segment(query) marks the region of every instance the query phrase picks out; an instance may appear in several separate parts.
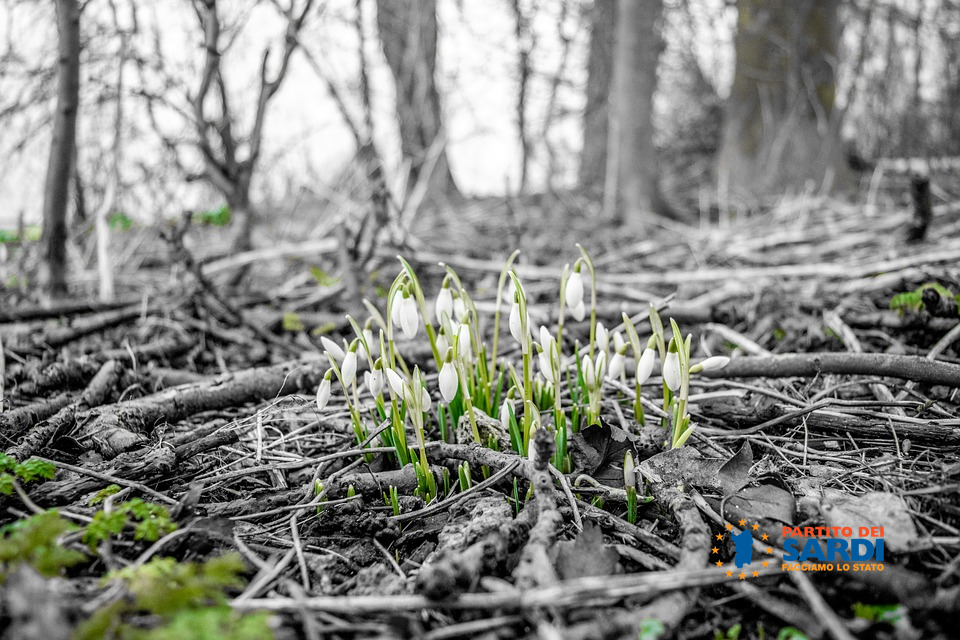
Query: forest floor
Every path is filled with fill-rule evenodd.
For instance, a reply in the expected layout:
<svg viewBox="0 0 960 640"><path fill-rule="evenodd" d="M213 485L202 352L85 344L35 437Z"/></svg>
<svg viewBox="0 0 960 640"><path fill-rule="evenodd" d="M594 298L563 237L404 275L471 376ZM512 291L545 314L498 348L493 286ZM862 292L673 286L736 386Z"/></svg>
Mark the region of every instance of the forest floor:
<svg viewBox="0 0 960 640"><path fill-rule="evenodd" d="M182 245L154 265L123 274L117 304L82 303L43 307L8 295L0 312L4 383L0 430L7 456L0 459L2 621L10 638L307 638L657 638L953 638L960 607L960 296L960 206L936 206L926 242L904 243L908 209L876 211L836 201L798 197L770 211L718 228L669 227L634 242L589 219L530 221L511 207L465 209L454 223L420 225L406 257L425 298L415 339L405 340L409 316L392 329L404 389L371 378L369 361L395 352L361 345L356 385L346 398L336 379L348 375L341 337L355 341L346 311L363 327L371 311L344 292L360 288L382 316L370 322L376 340L393 276L403 272L392 251L375 252L360 283L336 273L337 244L322 238L196 265ZM533 341L542 344L541 324L556 337L562 268L580 259L578 240L590 251L596 271L596 314L608 337L591 343L590 278L583 267L588 312L583 322L566 315L558 352L559 385L526 380L521 346L508 329L511 302L503 303L496 358L492 353L498 284L508 253L516 248ZM425 333L444 274L440 260L455 270L475 304L472 358L450 404L440 396L435 351ZM642 387L643 426L636 406L635 359L653 331L649 305L691 335L690 363L715 354L733 358L726 368L689 376L688 387L666 395L658 366ZM624 373L598 384L585 373L587 352L612 364L623 334ZM329 363L324 347L336 355L331 399L316 397ZM230 290L225 280L242 264L253 264L244 290ZM463 392L468 377L482 443L475 443ZM511 380L511 364L519 382L504 428L498 417ZM684 414L693 428L683 447L670 448ZM430 398L415 398L419 370ZM633 475L622 469L628 452L637 465ZM525 433L527 412L542 426ZM851 546L863 556L832 555Z"/></svg>

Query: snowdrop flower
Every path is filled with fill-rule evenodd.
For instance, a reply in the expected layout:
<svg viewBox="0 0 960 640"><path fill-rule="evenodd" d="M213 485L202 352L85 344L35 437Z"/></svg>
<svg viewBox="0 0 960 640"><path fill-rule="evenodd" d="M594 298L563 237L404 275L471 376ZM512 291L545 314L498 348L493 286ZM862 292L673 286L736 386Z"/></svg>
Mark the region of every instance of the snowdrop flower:
<svg viewBox="0 0 960 640"><path fill-rule="evenodd" d="M607 331L602 322L598 322L596 326L596 343L600 350L604 351L608 350L609 344L609 336Z"/></svg>
<svg viewBox="0 0 960 640"><path fill-rule="evenodd" d="M510 427L510 409L511 409L509 401L505 400L502 404L500 409L499 416L500 422L502 427L505 432L509 433Z"/></svg>
<svg viewBox="0 0 960 640"><path fill-rule="evenodd" d="M372 371L365 372L364 377L367 386L371 393L375 397L379 397L382 393L384 386L384 374L383 374L381 361L378 359L376 362Z"/></svg>
<svg viewBox="0 0 960 640"><path fill-rule="evenodd" d="M590 356L586 356L581 362L581 368L584 381L588 389L592 390L596 388L596 371L593 360Z"/></svg>
<svg viewBox="0 0 960 640"><path fill-rule="evenodd" d="M405 337L412 340L416 335L419 327L419 315L416 301L412 296L404 297L401 304L400 319L400 324Z"/></svg>
<svg viewBox="0 0 960 640"><path fill-rule="evenodd" d="M696 365L698 371L713 371L721 369L728 365L730 361L730 358L725 356L712 356L702 361Z"/></svg>
<svg viewBox="0 0 960 640"><path fill-rule="evenodd" d="M455 367L450 360L444 362L440 370L438 378L440 392L442 397L447 404L451 403L456 395L458 390L458 376Z"/></svg>
<svg viewBox="0 0 960 640"><path fill-rule="evenodd" d="M520 307L519 303L515 303L511 309L509 320L509 326L511 334L516 341L522 344L523 340L522 325Z"/></svg>
<svg viewBox="0 0 960 640"><path fill-rule="evenodd" d="M460 324L457 334L457 346L458 352L466 362L472 361L472 350L470 328L468 324Z"/></svg>
<svg viewBox="0 0 960 640"><path fill-rule="evenodd" d="M633 456L628 450L625 455L623 468L624 474L624 484L626 488L635 487L636 485L636 477L635 464Z"/></svg>
<svg viewBox="0 0 960 640"><path fill-rule="evenodd" d="M656 358L656 352L649 347L644 349L638 363L636 371L636 385L642 385L648 380L652 373Z"/></svg>
<svg viewBox="0 0 960 640"><path fill-rule="evenodd" d="M428 391L425 387L421 387L421 410L426 412L430 410L432 406L432 399Z"/></svg>
<svg viewBox="0 0 960 640"><path fill-rule="evenodd" d="M345 388L350 386L355 382L358 368L358 361L356 351L352 349L346 353L341 364L341 376L342 382Z"/></svg>
<svg viewBox="0 0 960 640"><path fill-rule="evenodd" d="M394 326L401 326L401 313L404 299L402 289L398 289L394 295L391 305L391 321Z"/></svg>
<svg viewBox="0 0 960 640"><path fill-rule="evenodd" d="M619 330L613 334L613 350L619 352L624 347L625 341L621 332Z"/></svg>
<svg viewBox="0 0 960 640"><path fill-rule="evenodd" d="M665 383L670 390L675 392L681 387L681 376L679 355L675 352L668 352L663 363L662 376Z"/></svg>
<svg viewBox="0 0 960 640"><path fill-rule="evenodd" d="M435 307L435 313L438 324L442 324L444 313L447 318L452 320L454 315L454 301L451 289L445 282L437 296Z"/></svg>
<svg viewBox="0 0 960 640"><path fill-rule="evenodd" d="M583 321L586 315L586 310L585 305L582 299L577 305L571 307L571 316L577 321Z"/></svg>
<svg viewBox="0 0 960 640"><path fill-rule="evenodd" d="M468 310L465 302L462 296L456 296L453 303L454 314L458 322L464 322L467 316Z"/></svg>
<svg viewBox="0 0 960 640"><path fill-rule="evenodd" d="M539 330L540 344L542 348L546 351L550 351L550 349L555 342L555 339L550 333L546 326L541 325Z"/></svg>
<svg viewBox="0 0 960 640"><path fill-rule="evenodd" d="M618 351L611 358L609 363L608 376L611 380L618 379L624 373L626 361L624 354Z"/></svg>
<svg viewBox="0 0 960 640"><path fill-rule="evenodd" d="M345 350L339 345L327 336L321 336L321 342L327 353L337 361L342 361L345 355Z"/></svg>
<svg viewBox="0 0 960 640"><path fill-rule="evenodd" d="M402 398L404 397L404 390L405 384L400 374L395 370L391 368L386 368L385 373L387 382L390 388L397 397Z"/></svg>
<svg viewBox="0 0 960 640"><path fill-rule="evenodd" d="M595 388L599 388L601 384L607 369L607 357L606 353L601 351L597 354L595 365Z"/></svg>
<svg viewBox="0 0 960 640"><path fill-rule="evenodd" d="M319 412L323 412L329 401L331 396L331 371L328 370L321 382L318 388L316 396L316 403Z"/></svg>
<svg viewBox="0 0 960 640"><path fill-rule="evenodd" d="M445 353L451 346L448 339L447 339L445 330L441 327L437 335L436 342L437 349L438 353Z"/></svg>
<svg viewBox="0 0 960 640"><path fill-rule="evenodd" d="M574 308L583 303L584 289L582 275L577 271L573 271L570 275L566 283L565 290L565 301L568 307Z"/></svg>

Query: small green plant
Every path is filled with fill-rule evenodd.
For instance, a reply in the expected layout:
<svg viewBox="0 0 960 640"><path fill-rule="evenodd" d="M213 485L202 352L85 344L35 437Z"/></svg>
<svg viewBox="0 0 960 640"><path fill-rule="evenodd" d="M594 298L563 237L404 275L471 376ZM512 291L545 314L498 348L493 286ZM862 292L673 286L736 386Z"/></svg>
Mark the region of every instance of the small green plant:
<svg viewBox="0 0 960 640"><path fill-rule="evenodd" d="M122 232L130 230L133 227L134 223L133 219L123 212L117 211L110 214L108 218L108 225L111 230Z"/></svg>
<svg viewBox="0 0 960 640"><path fill-rule="evenodd" d="M939 283L933 282L929 282L912 291L904 292L899 293L893 296L890 302L890 309L897 311L902 317L907 311L917 312L921 311L925 306L923 299L923 293L927 290L931 290L935 291L943 298L947 300L952 300L956 306L956 312L960 315L960 294L955 294L947 288Z"/></svg>
<svg viewBox="0 0 960 640"><path fill-rule="evenodd" d="M292 312L285 312L282 318L282 330L286 332L292 332L296 333L304 331L306 328L299 314Z"/></svg>
<svg viewBox="0 0 960 640"><path fill-rule="evenodd" d="M95 513L93 519L87 526L81 540L93 550L101 543L120 534L128 526L134 527L134 540L156 541L161 536L176 530L176 524L172 521L168 510L165 506L135 498L115 505L110 510L104 509Z"/></svg>
<svg viewBox="0 0 960 640"><path fill-rule="evenodd" d="M627 521L631 524L636 524L637 518L637 500L636 477L635 464L632 454L628 451L625 455L624 464L623 462L625 488L627 497Z"/></svg>
<svg viewBox="0 0 960 640"><path fill-rule="evenodd" d="M776 640L808 640L808 636L801 631L793 627L788 626L781 629L778 633Z"/></svg>
<svg viewBox="0 0 960 640"><path fill-rule="evenodd" d="M194 221L201 225L221 227L227 226L230 222L232 217L232 213L230 207L225 204L219 208L214 210L199 212L194 215Z"/></svg>
<svg viewBox="0 0 960 640"><path fill-rule="evenodd" d="M14 566L19 563L25 563L44 576L51 577L61 574L65 569L85 561L87 557L84 553L64 547L60 541L64 535L77 530L76 526L63 518L53 509L0 527L0 574L4 575Z"/></svg>
<svg viewBox="0 0 960 640"><path fill-rule="evenodd" d="M874 622L883 622L896 623L903 615L903 609L899 605L893 604L868 604L857 602L852 605L853 613L855 617Z"/></svg>
<svg viewBox="0 0 960 640"><path fill-rule="evenodd" d="M108 574L104 581L118 581L130 595L110 602L99 609L77 629L75 636L79 640L135 638L145 640L254 640L273 637L267 613L241 614L233 611L227 601L227 591L241 589L246 582L241 575L247 570L239 554L229 553L201 563L179 562L172 558L156 558L141 566L132 566ZM160 623L149 629L140 628L136 623L148 617Z"/></svg>
<svg viewBox="0 0 960 640"><path fill-rule="evenodd" d="M46 480L53 479L55 472L55 466L51 463L35 458L31 458L20 464L15 458L0 452L0 493L11 496L16 482L30 483L39 480Z"/></svg>
<svg viewBox="0 0 960 640"><path fill-rule="evenodd" d="M739 640L742 629L742 625L738 623L732 626L725 632L718 629L714 631L714 640Z"/></svg>
<svg viewBox="0 0 960 640"><path fill-rule="evenodd" d="M662 622L656 619L645 619L640 622L638 633L638 640L656 640L665 635L665 628Z"/></svg>

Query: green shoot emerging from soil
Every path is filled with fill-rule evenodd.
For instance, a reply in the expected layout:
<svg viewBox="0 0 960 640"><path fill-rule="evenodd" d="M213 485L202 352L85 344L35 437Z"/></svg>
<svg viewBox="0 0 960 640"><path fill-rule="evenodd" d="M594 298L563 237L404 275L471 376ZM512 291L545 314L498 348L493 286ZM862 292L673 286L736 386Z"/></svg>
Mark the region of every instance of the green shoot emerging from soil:
<svg viewBox="0 0 960 640"><path fill-rule="evenodd" d="M342 391L358 444L365 447L390 446L398 466L413 464L417 480L416 494L428 502L438 497L438 482L428 462L428 440L435 434L447 442L457 433L491 449L509 448L526 457L535 431L548 428L557 442L553 465L565 474L573 469L567 445L571 434L600 421L603 400L612 394L632 405L636 421L645 424L642 388L654 371L658 354L662 365L663 397L659 407L668 446L683 447L694 431L687 409L691 374L723 367L729 359L715 356L694 365L691 361L691 334L684 335L672 319L669 339L656 308L649 307L650 336L642 340L631 318L624 313L622 326L610 331L597 319L597 274L589 254L580 246L580 258L563 268L556 304L556 327L532 325L533 310L548 318L551 300L533 305L514 265L517 253L510 256L499 277L492 333L485 330L473 299L454 270L445 264L440 288L428 309L428 298L413 267L400 257L402 268L389 289L385 314L364 300L369 316L362 325L348 316L354 335L340 344L326 337L321 338L330 367L317 391L317 409L324 412L332 397L334 379ZM586 320L590 310L587 343L564 341L566 315L578 323ZM428 353L437 375L429 375L403 357L401 347L408 352ZM463 491L473 486L468 465L458 469L458 487ZM499 418L500 435L479 428L487 416ZM504 346L500 335L503 316L513 341ZM398 512L398 498L392 488L384 501ZM631 386L628 382L628 361L631 357L636 367ZM636 513L636 487L633 483L632 514ZM427 340L418 350L415 341L425 335ZM445 477L441 489L451 485ZM435 404L434 387L440 400Z"/></svg>

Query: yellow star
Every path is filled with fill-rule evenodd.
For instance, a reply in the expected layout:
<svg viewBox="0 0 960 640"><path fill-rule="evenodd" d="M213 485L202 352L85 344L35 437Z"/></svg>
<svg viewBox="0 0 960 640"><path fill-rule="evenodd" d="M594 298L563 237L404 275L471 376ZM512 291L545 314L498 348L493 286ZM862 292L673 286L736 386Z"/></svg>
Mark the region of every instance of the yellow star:
<svg viewBox="0 0 960 640"><path fill-rule="evenodd" d="M758 530L759 529L759 525L756 521L752 526L753 531L754 530Z"/></svg>
<svg viewBox="0 0 960 640"><path fill-rule="evenodd" d="M739 575L739 579L742 580L743 580L746 578L746 574L742 572Z"/></svg>
<svg viewBox="0 0 960 640"><path fill-rule="evenodd" d="M766 549L766 553L771 554L772 554L772 549L771 547L767 547Z"/></svg>
<svg viewBox="0 0 960 640"><path fill-rule="evenodd" d="M716 537L718 541L723 539L723 534L719 533L718 533Z"/></svg>
<svg viewBox="0 0 960 640"><path fill-rule="evenodd" d="M716 564L717 567L722 567L723 563L723 562L718 560L715 564Z"/></svg>
<svg viewBox="0 0 960 640"><path fill-rule="evenodd" d="M770 561L764 561L763 560L762 565L765 569L768 565L768 562Z"/></svg>
<svg viewBox="0 0 960 640"><path fill-rule="evenodd" d="M713 555L714 554L717 554L719 551L717 547L713 547L711 551Z"/></svg>
<svg viewBox="0 0 960 640"><path fill-rule="evenodd" d="M753 577L759 577L759 572L757 571L753 571Z"/></svg>
<svg viewBox="0 0 960 640"><path fill-rule="evenodd" d="M746 523L747 522L743 519L742 518L739 522L739 524L742 528Z"/></svg>
<svg viewBox="0 0 960 640"><path fill-rule="evenodd" d="M732 577L732 570L727 570L726 575L728 577Z"/></svg>
<svg viewBox="0 0 960 640"><path fill-rule="evenodd" d="M732 526L730 523L727 523L725 528L729 531L730 529L731 531L733 527Z"/></svg>
<svg viewBox="0 0 960 640"><path fill-rule="evenodd" d="M761 537L762 540L765 541L769 538L768 534L764 533L763 533Z"/></svg>

